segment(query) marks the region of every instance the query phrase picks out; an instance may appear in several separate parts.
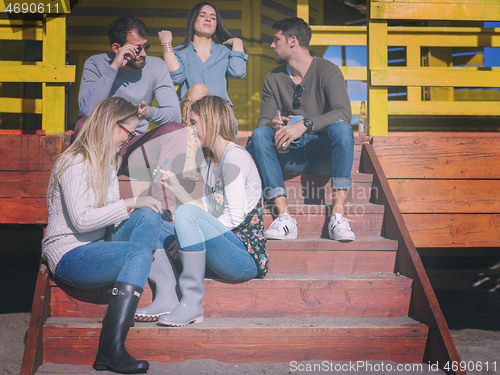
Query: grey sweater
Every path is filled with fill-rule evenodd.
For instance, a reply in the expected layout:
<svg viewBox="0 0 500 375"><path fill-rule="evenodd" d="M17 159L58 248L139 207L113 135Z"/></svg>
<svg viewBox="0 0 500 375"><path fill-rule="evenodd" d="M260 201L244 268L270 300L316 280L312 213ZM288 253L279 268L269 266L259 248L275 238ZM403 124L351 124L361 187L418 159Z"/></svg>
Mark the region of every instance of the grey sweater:
<svg viewBox="0 0 500 375"><path fill-rule="evenodd" d="M295 84L290 77L284 64L274 69L266 75L263 90L263 98L257 126L266 126L276 114L276 110L281 110L283 114L286 109L290 109L291 113L313 120L315 132L323 129L338 120L342 120L350 124L352 115L350 101L347 93L345 81L342 73L338 66L325 59L314 57L308 70L301 83L304 88L301 107L297 109L292 109L294 94Z"/></svg>
<svg viewBox="0 0 500 375"><path fill-rule="evenodd" d="M94 55L87 59L84 65L78 100L81 116L88 116L100 101L109 97L116 96L122 97L135 104L145 101L149 107L149 112L145 119L141 119L136 130L138 134L146 133L149 121L162 126L168 122L181 122L181 115L177 95L169 72L164 61L156 57L146 56L146 66L142 69L116 70L110 66L114 58L114 53L103 53L105 54ZM158 109L151 106L153 99L157 101Z"/></svg>
<svg viewBox="0 0 500 375"><path fill-rule="evenodd" d="M50 271L54 274L60 259L69 251L79 246L104 238L105 226L121 222L129 217L124 200L120 200L118 181L114 168L110 166L110 180L107 195L107 205L99 208L95 207L96 198L93 192L87 185L87 174L83 158L80 154L63 173L52 191L48 195L48 223L42 243L42 256L48 263Z"/></svg>

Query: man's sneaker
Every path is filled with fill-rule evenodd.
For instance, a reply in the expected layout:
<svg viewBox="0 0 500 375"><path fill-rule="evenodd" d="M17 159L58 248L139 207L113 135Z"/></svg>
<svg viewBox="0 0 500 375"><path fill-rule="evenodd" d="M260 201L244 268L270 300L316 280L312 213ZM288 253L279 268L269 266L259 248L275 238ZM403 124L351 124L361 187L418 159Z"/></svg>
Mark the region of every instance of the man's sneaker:
<svg viewBox="0 0 500 375"><path fill-rule="evenodd" d="M329 238L333 240L342 241L351 241L355 240L356 236L351 229L349 223L350 220L337 213L334 217L331 218L328 226L329 230Z"/></svg>
<svg viewBox="0 0 500 375"><path fill-rule="evenodd" d="M277 217L270 226L264 233L265 237L268 239L282 240L285 239L296 239L298 235L298 231L297 224L296 220L291 217L286 213L284 213Z"/></svg>

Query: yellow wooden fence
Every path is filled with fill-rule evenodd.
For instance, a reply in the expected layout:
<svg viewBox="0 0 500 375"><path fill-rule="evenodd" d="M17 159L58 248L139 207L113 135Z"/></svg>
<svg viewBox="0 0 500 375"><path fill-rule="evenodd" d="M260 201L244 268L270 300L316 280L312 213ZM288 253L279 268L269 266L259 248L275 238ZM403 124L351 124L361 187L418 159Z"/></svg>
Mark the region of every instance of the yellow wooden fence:
<svg viewBox="0 0 500 375"><path fill-rule="evenodd" d="M367 3L368 9L367 26L327 26L311 25L313 35L311 45L367 46L368 67L341 67L347 80L359 80L368 82L368 114L370 122L369 135L383 135L388 133L388 117L392 115L500 116L500 103L494 100L488 101L455 100L443 101L423 98L422 87L500 87L500 69L474 66L460 67L443 67L423 66L423 48L447 47L464 48L500 47L500 28L434 26L402 27L388 26L388 21L397 21L404 22L420 20L475 21L500 21L500 2L496 0L416 0L376 1L372 0ZM388 50L390 46L405 47L407 65L403 67L388 66ZM388 100L388 87L407 87L407 100ZM308 0L298 0L297 15L309 21ZM352 101L353 114L359 113L360 103Z"/></svg>
<svg viewBox="0 0 500 375"><path fill-rule="evenodd" d="M70 11L69 0L52 1L50 9L43 1L32 1L25 4L42 4L42 6L35 8L41 20L37 21L22 20L22 14L33 13L29 7L25 13L22 8L17 9L13 7L14 2L7 0L0 2L0 14L9 15L0 19L0 40L22 41L29 40L42 42L42 61L22 61L0 60L0 82L33 82L42 84L42 99L29 99L17 97L0 97L0 113L27 113L42 114L42 129L49 133L64 133L65 121L65 83L74 81L75 73L75 67L66 65L66 19L65 14ZM57 9L60 13L54 13Z"/></svg>

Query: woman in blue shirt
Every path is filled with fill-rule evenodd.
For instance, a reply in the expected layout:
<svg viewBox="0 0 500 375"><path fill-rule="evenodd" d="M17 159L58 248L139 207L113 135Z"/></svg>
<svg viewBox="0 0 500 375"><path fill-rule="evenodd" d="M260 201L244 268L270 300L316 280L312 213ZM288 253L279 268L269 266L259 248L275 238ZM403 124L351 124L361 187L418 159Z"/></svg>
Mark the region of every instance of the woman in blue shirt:
<svg viewBox="0 0 500 375"><path fill-rule="evenodd" d="M187 29L187 36L180 46L172 48L172 33L167 30L159 31L159 39L162 46L164 60L170 72L173 82L179 86L178 91L179 99L187 96L192 97L188 91L192 86L198 83L204 84L208 89L210 95L219 96L232 105L228 95L228 78L241 79L246 75L246 64L248 56L244 51L244 46L242 40L233 36L225 26L219 12L213 4L206 2L201 2L191 9L188 16Z"/></svg>

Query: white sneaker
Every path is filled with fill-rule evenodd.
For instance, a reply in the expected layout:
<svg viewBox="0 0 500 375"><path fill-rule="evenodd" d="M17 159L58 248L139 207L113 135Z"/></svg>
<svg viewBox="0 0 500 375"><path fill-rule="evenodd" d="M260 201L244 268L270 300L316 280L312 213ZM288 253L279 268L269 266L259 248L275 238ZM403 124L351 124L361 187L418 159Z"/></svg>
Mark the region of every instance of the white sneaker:
<svg viewBox="0 0 500 375"><path fill-rule="evenodd" d="M352 241L356 239L355 235L351 229L349 223L350 220L337 213L334 217L331 218L328 225L329 231L329 238L333 240L342 241Z"/></svg>
<svg viewBox="0 0 500 375"><path fill-rule="evenodd" d="M285 212L275 219L268 229L264 232L264 236L268 239L282 240L285 239L296 239L298 235L298 231L297 224L296 220L294 219Z"/></svg>

